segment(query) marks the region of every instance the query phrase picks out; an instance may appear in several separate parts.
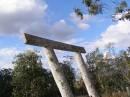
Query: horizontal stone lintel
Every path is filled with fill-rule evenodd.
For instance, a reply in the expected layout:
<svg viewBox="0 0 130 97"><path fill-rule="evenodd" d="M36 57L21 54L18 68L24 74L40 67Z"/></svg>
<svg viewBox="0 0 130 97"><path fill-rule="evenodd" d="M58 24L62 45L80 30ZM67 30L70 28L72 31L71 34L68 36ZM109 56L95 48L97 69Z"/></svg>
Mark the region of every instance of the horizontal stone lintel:
<svg viewBox="0 0 130 97"><path fill-rule="evenodd" d="M77 46L64 43L51 40L47 39L32 35L25 33L24 34L25 44L27 44L37 46L48 48L50 48L60 50L68 51L75 52L86 53L85 49L82 47Z"/></svg>

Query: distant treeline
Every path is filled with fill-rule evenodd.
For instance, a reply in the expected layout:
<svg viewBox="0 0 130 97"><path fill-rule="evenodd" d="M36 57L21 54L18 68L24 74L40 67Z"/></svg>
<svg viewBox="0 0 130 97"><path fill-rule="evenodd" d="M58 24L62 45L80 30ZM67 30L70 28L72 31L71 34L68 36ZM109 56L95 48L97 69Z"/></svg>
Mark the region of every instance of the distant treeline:
<svg viewBox="0 0 130 97"><path fill-rule="evenodd" d="M52 75L50 71L47 69L43 68L45 64L42 64L41 59L42 57L37 54L37 52L31 51L26 51L26 52L18 54L14 59L12 63L14 64L14 69L1 69L0 72L0 97L61 97L60 93L56 85ZM87 61L85 61L89 64L88 67L89 72L92 74L92 80L95 85L96 89L101 96L104 95L112 95L115 93L119 93L117 94L123 93L121 94L126 93L126 87L130 88L130 48L121 51L116 54L113 48L109 46L107 54L106 53L104 57L104 53L100 50L98 48L90 53L89 52L86 56ZM60 65L62 65L61 66L73 93L77 96L83 95L87 95L87 92L82 79L80 75L79 74L77 78L77 71L72 66L73 62L73 58L71 57L66 57Z"/></svg>

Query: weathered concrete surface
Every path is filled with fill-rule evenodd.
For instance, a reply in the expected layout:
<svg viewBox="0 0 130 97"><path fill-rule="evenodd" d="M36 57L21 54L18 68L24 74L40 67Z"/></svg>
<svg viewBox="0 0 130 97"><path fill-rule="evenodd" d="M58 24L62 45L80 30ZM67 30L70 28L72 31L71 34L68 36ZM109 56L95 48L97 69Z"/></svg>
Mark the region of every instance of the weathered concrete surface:
<svg viewBox="0 0 130 97"><path fill-rule="evenodd" d="M81 54L82 53L76 53L76 61L77 59L79 69L81 73L81 75L86 87L89 95L91 97L99 97L97 92L96 91L94 86L90 78L90 75L87 69L87 67L85 63Z"/></svg>
<svg viewBox="0 0 130 97"><path fill-rule="evenodd" d="M84 48L82 47L80 47L72 45L59 42L42 38L32 35L31 35L24 33L25 41L26 45L27 44L38 46L45 47L45 55L47 56L50 68L56 83L59 89L62 96L63 97L74 97L67 82L67 80L66 80L59 63L57 58L53 49L63 50L68 51L76 52L77 59L78 63L78 66L80 70L83 80L87 89L88 93L90 97L99 97L91 81L90 76L87 70L87 68L83 59L81 53L85 53L86 52Z"/></svg>
<svg viewBox="0 0 130 97"><path fill-rule="evenodd" d="M55 54L54 50L49 48L45 48L45 51L44 51L47 58L48 58L49 66L50 68L55 81L59 89L62 96L63 97L74 97L71 90L70 89L70 88L65 77L63 73L63 71L61 67Z"/></svg>
<svg viewBox="0 0 130 97"><path fill-rule="evenodd" d="M51 48L61 50L70 51L75 52L86 53L85 49L82 47L72 45L64 43L51 40L43 38L42 38L32 35L24 33L25 41L26 44L34 45L37 46Z"/></svg>

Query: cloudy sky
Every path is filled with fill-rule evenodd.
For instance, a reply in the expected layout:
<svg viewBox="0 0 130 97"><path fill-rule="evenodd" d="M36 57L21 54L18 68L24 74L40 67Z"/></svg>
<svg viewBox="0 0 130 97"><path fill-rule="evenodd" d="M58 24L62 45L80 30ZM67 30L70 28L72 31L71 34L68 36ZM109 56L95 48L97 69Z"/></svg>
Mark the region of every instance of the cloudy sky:
<svg viewBox="0 0 130 97"><path fill-rule="evenodd" d="M31 49L42 50L38 48L37 47L25 45L22 39L22 33L25 32L50 39L56 40L64 42L81 46L85 47L86 51L90 51L95 48L98 47L103 48L110 42L114 43L116 48L120 48L120 49L129 47L130 45L130 23L129 21L125 21L113 22L111 18L111 14L109 13L102 15L94 16L90 16L86 13L85 15L84 13L84 20L80 20L79 16L78 18L73 11L74 8L81 6L81 0L0 0L0 68L6 68L13 67L12 62L13 59L15 55L26 50Z"/></svg>

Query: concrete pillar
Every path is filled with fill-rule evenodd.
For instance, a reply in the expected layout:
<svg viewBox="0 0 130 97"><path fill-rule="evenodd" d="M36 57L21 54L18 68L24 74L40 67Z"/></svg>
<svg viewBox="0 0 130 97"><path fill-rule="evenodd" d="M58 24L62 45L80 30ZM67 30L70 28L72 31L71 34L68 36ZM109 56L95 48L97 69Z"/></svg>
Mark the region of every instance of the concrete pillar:
<svg viewBox="0 0 130 97"><path fill-rule="evenodd" d="M77 51L76 56L76 61L77 59L79 69L81 73L81 75L85 84L87 90L89 95L89 97L99 97L98 93L97 93L93 84L90 78L90 75L87 69L87 67L85 63L81 54L82 53L78 53Z"/></svg>
<svg viewBox="0 0 130 97"><path fill-rule="evenodd" d="M74 97L70 88L64 75L61 67L55 54L54 50L50 48L45 48L45 52L44 52L46 57L48 58L48 63L50 68L55 81L57 85L62 96L63 97Z"/></svg>

